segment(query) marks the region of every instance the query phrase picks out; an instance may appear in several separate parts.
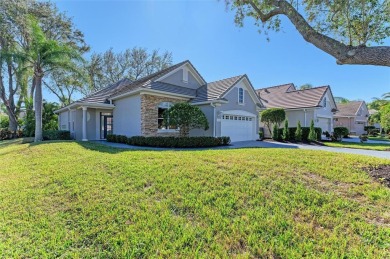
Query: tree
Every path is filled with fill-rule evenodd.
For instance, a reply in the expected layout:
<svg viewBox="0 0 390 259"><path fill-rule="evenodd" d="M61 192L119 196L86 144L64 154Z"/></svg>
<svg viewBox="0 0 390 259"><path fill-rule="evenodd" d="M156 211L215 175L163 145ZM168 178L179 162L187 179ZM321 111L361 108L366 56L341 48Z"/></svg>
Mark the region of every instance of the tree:
<svg viewBox="0 0 390 259"><path fill-rule="evenodd" d="M282 138L284 141L288 141L290 139L289 132L288 124L288 120L286 118L284 125L282 136Z"/></svg>
<svg viewBox="0 0 390 259"><path fill-rule="evenodd" d="M349 100L347 98L341 97L334 97L335 102L340 104L344 104L349 103Z"/></svg>
<svg viewBox="0 0 390 259"><path fill-rule="evenodd" d="M67 70L76 72L75 66L72 60L81 60L80 54L76 50L71 48L56 41L47 39L35 18L31 16L30 18L31 26L31 47L25 51L13 54L14 56L21 60L26 64L25 68L29 68L33 70L33 79L35 87L34 105L35 111L35 136L34 141L37 142L42 141L42 103L43 99L42 94L42 80L46 74L58 69Z"/></svg>
<svg viewBox="0 0 390 259"><path fill-rule="evenodd" d="M264 110L261 114L261 122L263 122L267 127L270 133L271 133L271 125L273 124L277 124L279 128L280 127L280 123L285 120L285 113L284 109L278 108L272 108Z"/></svg>
<svg viewBox="0 0 390 259"><path fill-rule="evenodd" d="M280 138L279 133L279 129L277 125L278 124L274 124L273 126L272 139L276 141L278 141Z"/></svg>
<svg viewBox="0 0 390 259"><path fill-rule="evenodd" d="M298 88L301 90L309 89L313 88L312 84L307 83L302 85Z"/></svg>
<svg viewBox="0 0 390 259"><path fill-rule="evenodd" d="M295 132L295 139L297 142L301 142L302 140L302 130L300 121L298 121L297 128Z"/></svg>
<svg viewBox="0 0 390 259"><path fill-rule="evenodd" d="M291 1L285 0L225 0L228 6L230 5L232 9L236 11L235 21L237 25L242 26L244 18L248 16L254 18L257 26L262 26L265 31L270 30L280 31L281 27L281 16L287 17L304 39L323 51L336 58L337 64L354 64L367 65L390 66L390 46L369 46L373 44L382 44L384 39L390 36L390 1L386 0L373 0L365 1L359 0L337 1L302 0Z"/></svg>
<svg viewBox="0 0 390 259"><path fill-rule="evenodd" d="M190 129L201 128L207 130L209 127L208 121L205 115L199 107L192 105L188 103L183 102L181 103L177 103L164 112L164 123L167 125L173 125L179 127L179 132L181 137L188 137Z"/></svg>
<svg viewBox="0 0 390 259"><path fill-rule="evenodd" d="M382 108L381 111L380 119L381 125L386 131L389 131L390 127L390 104L388 104Z"/></svg>
<svg viewBox="0 0 390 259"><path fill-rule="evenodd" d="M172 54L169 52L165 52L160 54L158 50L153 50L152 52L148 52L146 48L135 47L131 49L127 49L123 52L115 53L112 48L101 54L93 53L86 67L89 78L90 84L84 89L84 93L87 94L98 90L116 82L124 78L128 78L131 80L136 80L166 68L172 64Z"/></svg>
<svg viewBox="0 0 390 259"><path fill-rule="evenodd" d="M315 131L314 125L314 121L312 119L311 121L310 128L309 132L308 139L310 142L318 140L317 139L317 135Z"/></svg>

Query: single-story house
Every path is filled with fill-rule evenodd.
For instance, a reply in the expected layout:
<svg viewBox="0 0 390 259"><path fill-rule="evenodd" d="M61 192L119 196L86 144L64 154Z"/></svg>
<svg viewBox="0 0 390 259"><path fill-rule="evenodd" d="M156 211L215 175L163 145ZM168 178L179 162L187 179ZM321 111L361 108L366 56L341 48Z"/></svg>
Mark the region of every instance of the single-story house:
<svg viewBox="0 0 390 259"><path fill-rule="evenodd" d="M337 108L330 86L315 87L298 91L293 83L279 85L255 90L266 108L283 108L286 113L286 117L289 123L289 127L296 127L299 120L302 127L309 127L312 119L314 122L315 127L320 127L322 131L331 133L333 130L333 114L337 109ZM265 136L269 136L271 135L265 127ZM259 124L264 127L263 123Z"/></svg>
<svg viewBox="0 0 390 259"><path fill-rule="evenodd" d="M106 139L107 134L114 134L130 136L169 136L178 134L178 128L165 127L162 116L163 112L177 102L188 102L199 107L205 113L210 127L207 131L196 129L190 132L190 136L230 136L232 141L254 140L258 137L259 111L264 107L246 74L208 83L204 79L192 64L187 60L135 81L124 79L56 111L59 115L59 129L64 130L69 130L73 139L85 141Z"/></svg>
<svg viewBox="0 0 390 259"><path fill-rule="evenodd" d="M347 127L351 135L359 135L367 133L363 128L368 125L369 112L366 103L363 101L351 101L347 103L338 104L338 111L334 115L334 125L337 126Z"/></svg>

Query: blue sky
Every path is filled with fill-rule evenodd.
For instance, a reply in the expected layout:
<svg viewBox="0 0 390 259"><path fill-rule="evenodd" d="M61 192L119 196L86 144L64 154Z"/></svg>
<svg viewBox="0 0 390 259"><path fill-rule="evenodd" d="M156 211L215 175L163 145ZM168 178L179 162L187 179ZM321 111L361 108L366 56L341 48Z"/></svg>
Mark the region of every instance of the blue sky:
<svg viewBox="0 0 390 259"><path fill-rule="evenodd" d="M266 36L257 32L258 28L254 24L253 20L247 19L244 28L239 28L234 23L234 12L225 9L224 0L173 1L81 1L62 0L56 2L59 9L66 12L68 16L72 17L76 25L85 35L85 39L94 52L103 52L111 47L118 52L135 46L173 52L173 62L177 63L189 59L208 82L242 74L247 74L255 88L259 88L292 82L298 86L309 83L315 86L330 85L335 96L341 96L352 100L359 99L370 101L372 97L379 97L386 92L390 92L390 68L386 67L351 65L337 65L335 59L306 42L287 20L283 20L283 32L270 32L270 42L266 41ZM390 45L390 40L386 39L386 45Z"/></svg>

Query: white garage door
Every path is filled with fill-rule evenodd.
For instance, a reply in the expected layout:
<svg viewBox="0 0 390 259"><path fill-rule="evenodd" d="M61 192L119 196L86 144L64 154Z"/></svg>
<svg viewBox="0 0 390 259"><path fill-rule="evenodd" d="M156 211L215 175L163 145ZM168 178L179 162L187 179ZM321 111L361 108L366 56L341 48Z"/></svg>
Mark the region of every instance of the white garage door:
<svg viewBox="0 0 390 259"><path fill-rule="evenodd" d="M255 140L254 133L256 120L255 117L246 116L238 115L223 115L221 122L221 136L229 136L232 142L238 141Z"/></svg>
<svg viewBox="0 0 390 259"><path fill-rule="evenodd" d="M328 131L330 133L332 131L331 128L331 119L327 118L318 118L318 122L317 127L320 127L322 130L322 132Z"/></svg>

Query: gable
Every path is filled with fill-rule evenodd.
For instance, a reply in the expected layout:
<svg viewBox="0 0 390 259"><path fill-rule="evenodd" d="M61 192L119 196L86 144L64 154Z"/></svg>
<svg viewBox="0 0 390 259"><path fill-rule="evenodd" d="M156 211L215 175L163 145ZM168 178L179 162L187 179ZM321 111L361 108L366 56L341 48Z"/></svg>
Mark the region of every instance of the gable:
<svg viewBox="0 0 390 259"><path fill-rule="evenodd" d="M156 80L157 81L159 81L170 84L189 88L194 89L196 89L205 84L204 80L203 79L193 67L193 66L188 63L187 63L182 66L176 69L170 73Z"/></svg>
<svg viewBox="0 0 390 259"><path fill-rule="evenodd" d="M246 76L245 76L240 80L223 95L222 98L226 98L229 102L233 102L238 103L238 94L239 88L243 88L244 92L244 104L247 104L249 101L254 103L255 104L261 103L257 95L250 82Z"/></svg>

